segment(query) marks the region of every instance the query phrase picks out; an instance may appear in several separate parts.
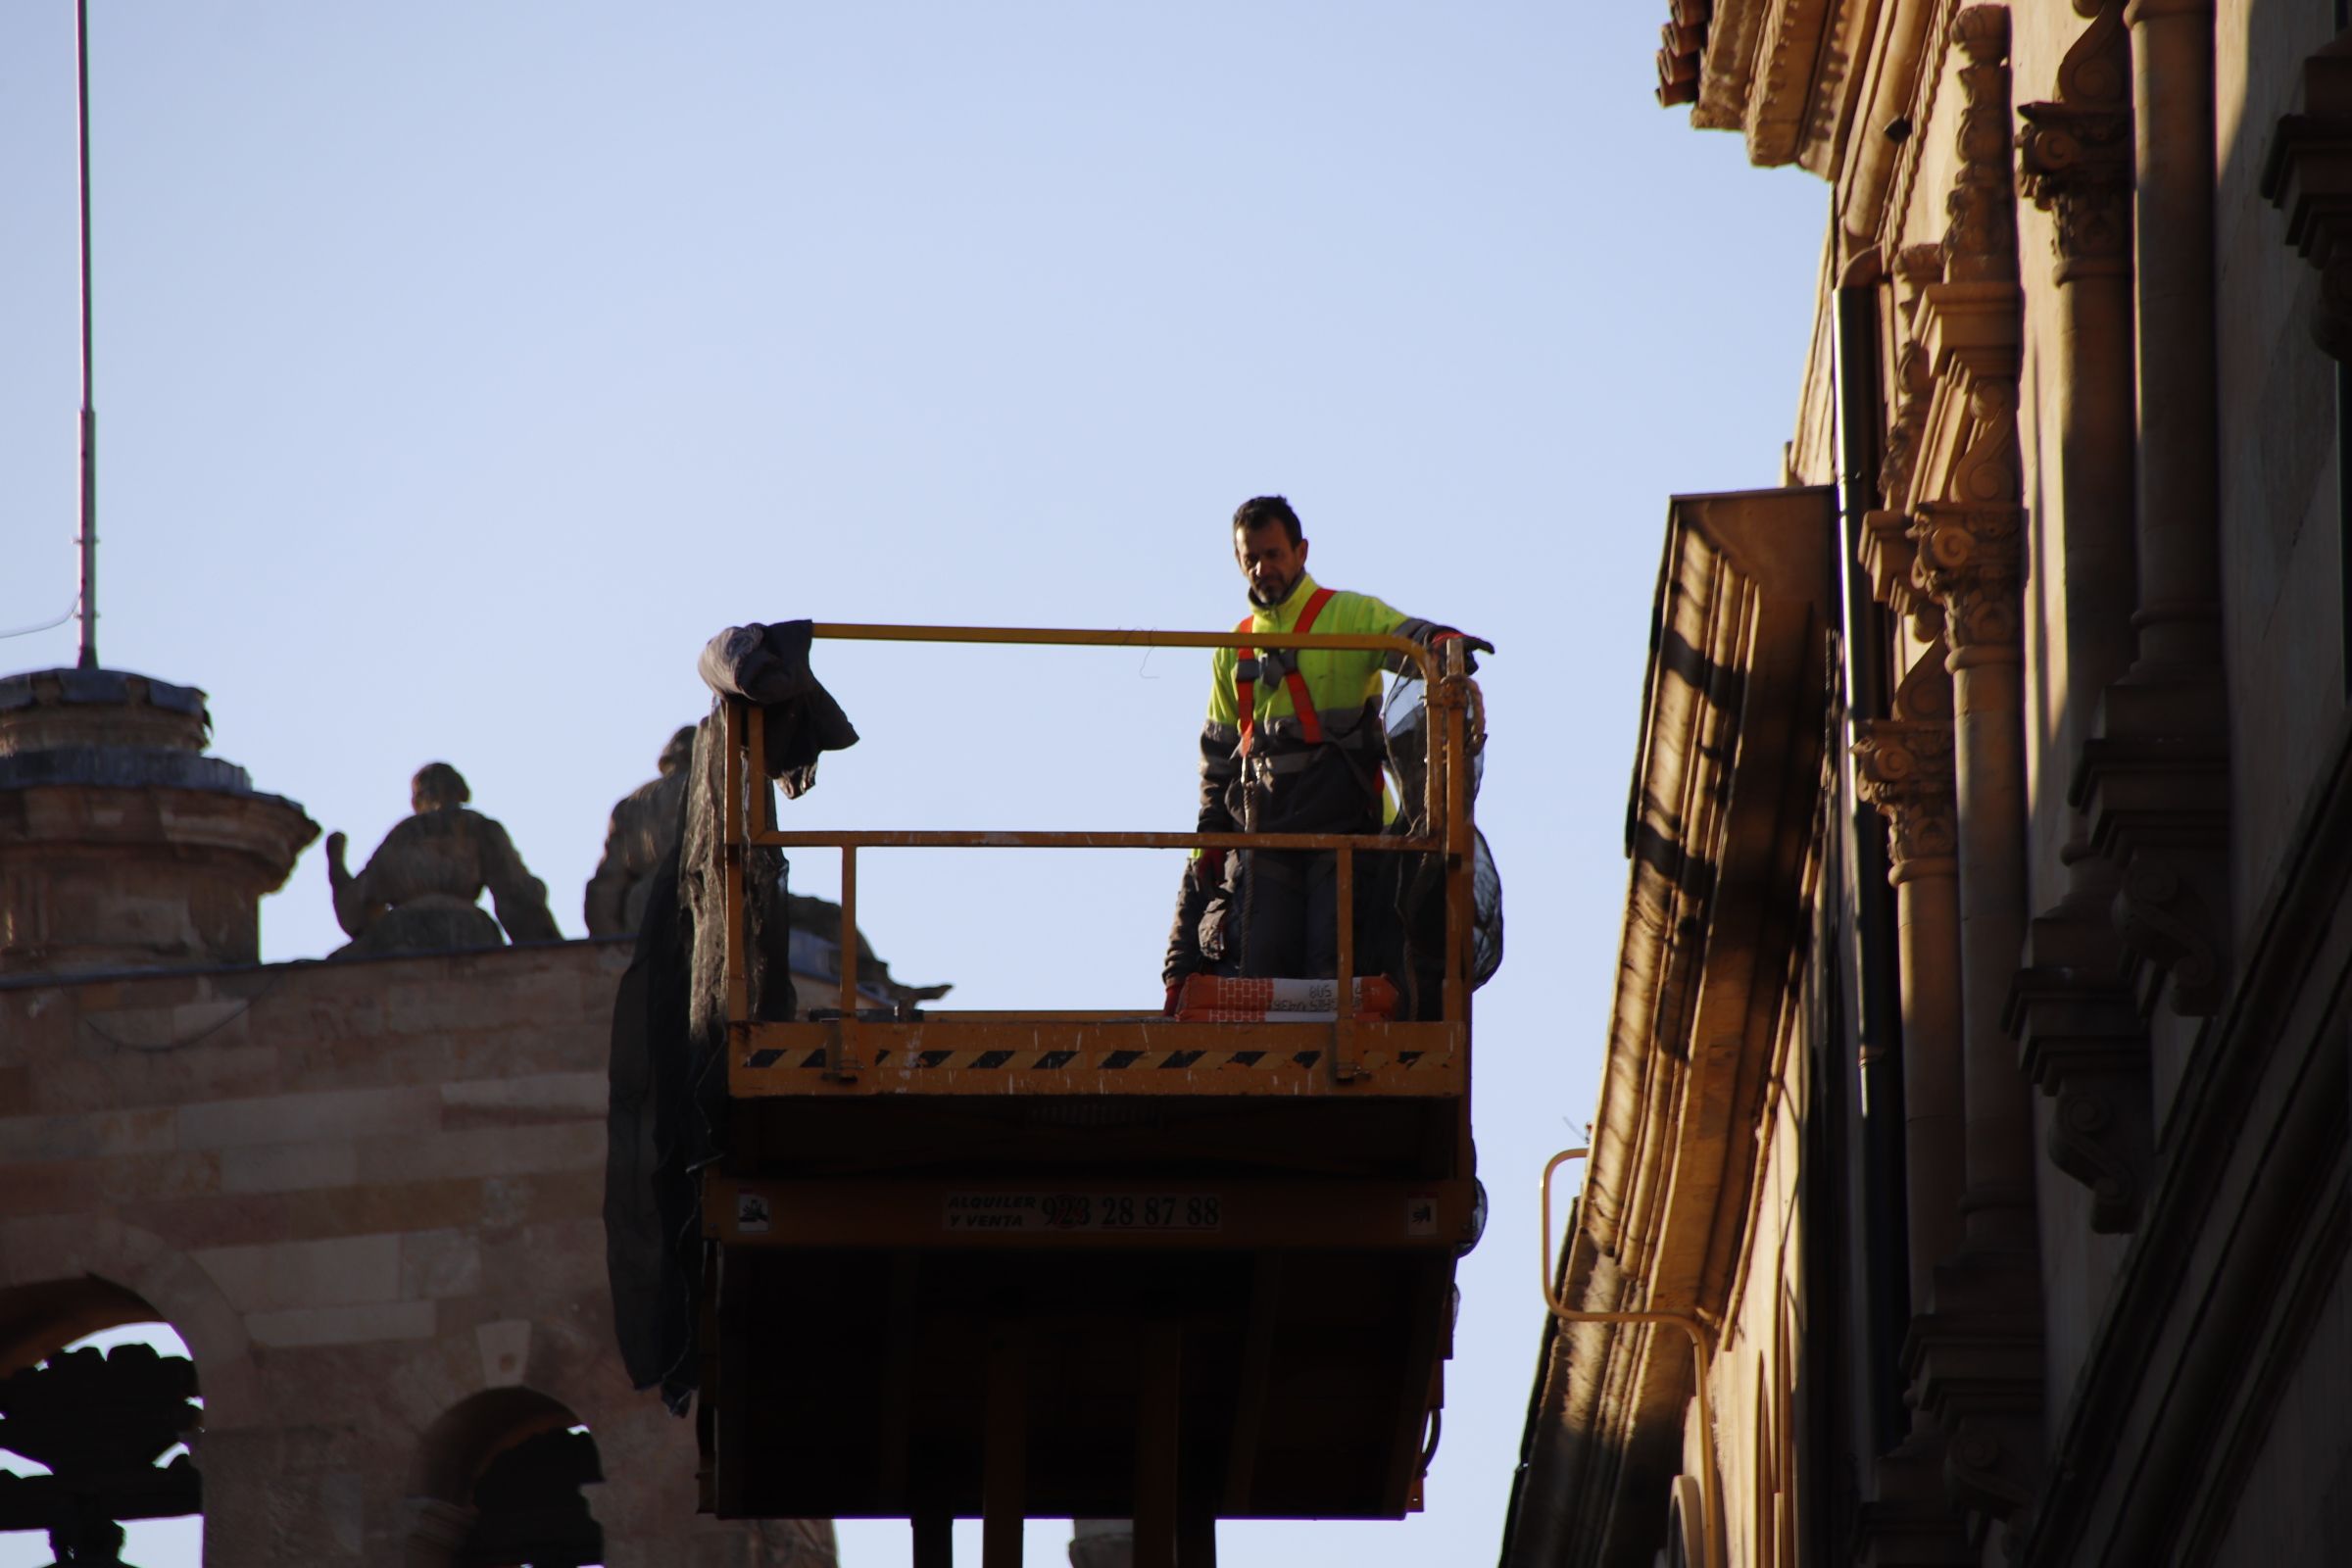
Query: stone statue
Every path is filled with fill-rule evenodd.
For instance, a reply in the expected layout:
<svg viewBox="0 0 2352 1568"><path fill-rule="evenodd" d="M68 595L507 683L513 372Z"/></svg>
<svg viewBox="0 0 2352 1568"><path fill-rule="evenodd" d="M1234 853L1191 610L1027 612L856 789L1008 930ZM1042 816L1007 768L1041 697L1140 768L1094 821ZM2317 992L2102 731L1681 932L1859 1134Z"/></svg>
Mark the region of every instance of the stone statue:
<svg viewBox="0 0 2352 1568"><path fill-rule="evenodd" d="M430 762L415 775L412 787L413 815L395 826L357 877L345 867L346 835L336 831L325 842L337 922L353 939L334 957L500 946L500 926L515 942L561 940L561 934L549 910L544 885L530 874L501 823L465 808L471 794L462 775L447 762ZM486 885L492 895L497 920L479 908L477 900Z"/></svg>
<svg viewBox="0 0 2352 1568"><path fill-rule="evenodd" d="M658 760L659 776L616 802L612 811L604 854L585 889L585 921L590 937L615 937L633 934L641 924L654 874L678 839L681 808L698 726L681 726L665 745Z"/></svg>

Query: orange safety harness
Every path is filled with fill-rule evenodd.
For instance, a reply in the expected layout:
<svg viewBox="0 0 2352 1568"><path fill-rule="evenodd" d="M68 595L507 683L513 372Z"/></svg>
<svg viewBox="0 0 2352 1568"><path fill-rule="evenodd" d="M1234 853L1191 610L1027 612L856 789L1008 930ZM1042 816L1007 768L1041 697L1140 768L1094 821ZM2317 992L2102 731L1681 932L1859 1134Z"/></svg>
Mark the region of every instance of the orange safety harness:
<svg viewBox="0 0 2352 1568"><path fill-rule="evenodd" d="M1254 648L1245 645L1237 650L1235 688L1241 755L1250 755L1254 731L1254 682L1258 657ZM1323 732L1306 684L1298 666L1298 650L1293 650L1284 675L1304 741L1311 746L1322 743ZM1336 590L1321 587L1307 600L1294 628L1295 635L1307 635L1322 609L1336 594ZM1237 634L1251 631L1255 616L1243 619L1236 627Z"/></svg>

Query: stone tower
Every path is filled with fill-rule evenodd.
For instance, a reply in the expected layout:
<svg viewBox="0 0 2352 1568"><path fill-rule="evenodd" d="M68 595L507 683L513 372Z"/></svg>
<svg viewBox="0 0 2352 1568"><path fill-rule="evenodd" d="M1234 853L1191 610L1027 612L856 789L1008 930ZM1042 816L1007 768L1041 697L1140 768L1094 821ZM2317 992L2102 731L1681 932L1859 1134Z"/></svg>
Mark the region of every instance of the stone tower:
<svg viewBox="0 0 2352 1568"><path fill-rule="evenodd" d="M202 691L123 671L57 669L0 677L0 974L65 975L112 970L258 963L258 901L284 884L297 857L319 831L295 802L255 791L244 768L203 753L211 724Z"/></svg>
<svg viewBox="0 0 2352 1568"><path fill-rule="evenodd" d="M630 944L606 940L260 963L257 909L318 831L296 803L254 791L243 769L203 753L208 723L201 692L121 671L53 670L0 678L0 1398L18 1443L59 1454L40 1433L76 1439L50 1476L0 1484L0 1532L55 1528L70 1503L80 1545L132 1517L163 1470L70 1422L20 1422L22 1412L96 1407L93 1385L201 1389L201 1424L186 1435L169 1513L198 1506L211 1568L450 1568L481 1561L602 1562L613 1568L834 1568L831 1528L820 1521L723 1521L698 1516L695 1430L632 1388L618 1357L606 1280L602 1219L611 1013ZM186 1369L79 1357L46 1358L95 1330L166 1322L187 1348Z"/></svg>

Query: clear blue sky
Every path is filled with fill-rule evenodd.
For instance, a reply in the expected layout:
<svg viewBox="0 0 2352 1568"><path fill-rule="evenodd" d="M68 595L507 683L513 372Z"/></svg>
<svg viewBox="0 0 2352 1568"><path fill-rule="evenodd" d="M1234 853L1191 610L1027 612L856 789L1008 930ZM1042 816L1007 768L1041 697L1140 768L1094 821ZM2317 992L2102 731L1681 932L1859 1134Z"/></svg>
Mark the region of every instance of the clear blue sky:
<svg viewBox="0 0 2352 1568"><path fill-rule="evenodd" d="M1620 840L1649 607L1669 493L1776 484L1796 397L1827 192L1804 175L1749 170L1738 137L1694 132L1649 98L1662 4L756 5L97 3L93 70L104 662L208 690L220 753L368 852L402 811L414 768L445 758L511 831L571 934L612 801L646 777L668 730L703 710L694 654L723 624L775 617L1221 629L1245 611L1225 522L1244 496L1284 490L1303 514L1318 577L1487 635L1494 738L1480 814L1505 878L1509 959L1480 1000L1477 1121L1494 1223L1462 1272L1463 1329L1427 1513L1401 1525L1225 1527L1228 1568L1484 1562L1494 1552L1538 1341L1534 1174L1592 1113L1625 881ZM1206 656L946 657L833 647L819 667L866 736L787 818L804 825L1188 826ZM0 11L0 629L48 619L73 599L76 355L71 0ZM1021 860L978 852L861 863L865 928L904 979L952 980L971 1006L1135 1004L1153 1001L1175 862L1158 855ZM263 911L268 957L318 956L338 943L317 847ZM0 643L0 669L71 663L71 626ZM903 1528L849 1526L846 1568L905 1563ZM804 857L795 886L832 892L838 868ZM1060 1563L1062 1532L1037 1528L1030 1561Z"/></svg>

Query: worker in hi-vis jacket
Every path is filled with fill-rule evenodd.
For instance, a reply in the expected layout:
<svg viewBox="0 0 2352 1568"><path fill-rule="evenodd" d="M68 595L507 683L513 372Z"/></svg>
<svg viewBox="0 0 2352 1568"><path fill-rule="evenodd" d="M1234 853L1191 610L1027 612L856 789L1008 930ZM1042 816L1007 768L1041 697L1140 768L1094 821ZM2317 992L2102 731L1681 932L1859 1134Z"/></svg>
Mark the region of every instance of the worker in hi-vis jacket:
<svg viewBox="0 0 2352 1568"><path fill-rule="evenodd" d="M1398 666L1394 656L1353 650L1216 649L1207 717L1201 732L1200 832L1376 834L1383 828L1384 734L1380 716L1383 670ZM1337 963L1336 862L1332 853L1253 851L1235 866L1221 849L1198 852L1186 867L1162 972L1171 1013L1186 976L1207 968L1250 976L1333 978ZM1237 633L1401 636L1432 647L1461 632L1404 614L1375 597L1319 587L1307 573L1308 543L1297 513L1281 495L1245 501L1233 517L1233 545L1252 609ZM1492 653L1490 643L1466 637L1467 648Z"/></svg>

